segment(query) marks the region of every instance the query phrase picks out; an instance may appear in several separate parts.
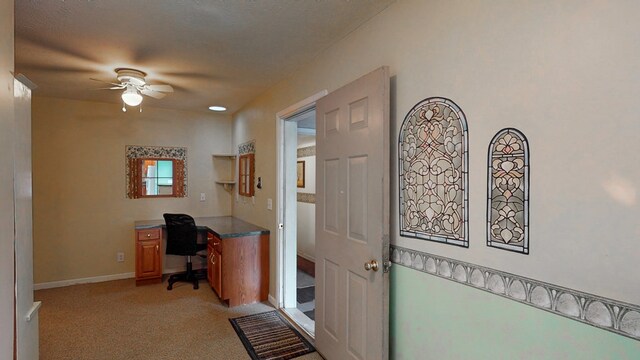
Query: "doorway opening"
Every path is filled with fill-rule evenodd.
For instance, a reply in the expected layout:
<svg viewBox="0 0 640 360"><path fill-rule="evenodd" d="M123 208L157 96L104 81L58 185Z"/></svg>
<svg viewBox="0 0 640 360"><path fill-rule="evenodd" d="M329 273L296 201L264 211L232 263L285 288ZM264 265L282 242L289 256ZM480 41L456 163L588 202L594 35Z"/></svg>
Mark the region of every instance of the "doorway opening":
<svg viewBox="0 0 640 360"><path fill-rule="evenodd" d="M279 132L279 149L278 212L280 227L277 245L277 305L290 319L313 338L315 334L315 209L316 154L315 150L316 130L315 101L327 93L322 92L301 102L278 114Z"/></svg>

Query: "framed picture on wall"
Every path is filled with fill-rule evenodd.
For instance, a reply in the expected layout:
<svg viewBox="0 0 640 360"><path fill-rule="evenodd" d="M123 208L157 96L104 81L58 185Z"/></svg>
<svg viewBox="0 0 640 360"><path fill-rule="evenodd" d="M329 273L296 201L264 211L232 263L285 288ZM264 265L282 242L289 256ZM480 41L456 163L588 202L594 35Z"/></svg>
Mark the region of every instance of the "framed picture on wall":
<svg viewBox="0 0 640 360"><path fill-rule="evenodd" d="M297 187L300 188L304 188L305 186L305 161L297 161Z"/></svg>

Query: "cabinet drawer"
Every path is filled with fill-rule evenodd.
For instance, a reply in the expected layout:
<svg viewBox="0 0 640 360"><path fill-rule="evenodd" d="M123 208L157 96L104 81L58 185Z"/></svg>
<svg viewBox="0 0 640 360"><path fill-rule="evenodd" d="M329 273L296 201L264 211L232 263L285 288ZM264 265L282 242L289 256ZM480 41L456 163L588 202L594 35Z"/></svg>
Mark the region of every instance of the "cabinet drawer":
<svg viewBox="0 0 640 360"><path fill-rule="evenodd" d="M212 246L214 250L221 254L222 252L222 243L221 239L214 235L210 233L209 233L208 237L208 241L211 246Z"/></svg>
<svg viewBox="0 0 640 360"><path fill-rule="evenodd" d="M161 231L161 229L146 229L144 230L137 230L137 241L146 240L160 239Z"/></svg>

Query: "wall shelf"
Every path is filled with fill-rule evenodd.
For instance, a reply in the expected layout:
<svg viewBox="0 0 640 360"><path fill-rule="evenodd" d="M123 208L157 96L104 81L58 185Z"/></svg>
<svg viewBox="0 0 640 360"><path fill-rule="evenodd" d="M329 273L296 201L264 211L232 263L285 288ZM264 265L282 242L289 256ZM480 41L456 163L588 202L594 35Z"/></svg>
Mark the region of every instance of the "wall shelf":
<svg viewBox="0 0 640 360"><path fill-rule="evenodd" d="M236 155L234 154L215 154L211 155L215 158L218 158L227 159L231 160L236 158Z"/></svg>
<svg viewBox="0 0 640 360"><path fill-rule="evenodd" d="M226 168L232 180L234 178L235 172L235 160L237 156L235 154L227 153L218 153L212 154L214 161L214 166L221 170ZM223 186L226 191L232 192L236 181L222 178L222 179L215 180L215 183ZM222 165L222 169L218 168ZM225 178L228 176L224 176Z"/></svg>
<svg viewBox="0 0 640 360"><path fill-rule="evenodd" d="M224 189L231 192L236 182L233 180L216 180L215 183L218 184L223 185Z"/></svg>

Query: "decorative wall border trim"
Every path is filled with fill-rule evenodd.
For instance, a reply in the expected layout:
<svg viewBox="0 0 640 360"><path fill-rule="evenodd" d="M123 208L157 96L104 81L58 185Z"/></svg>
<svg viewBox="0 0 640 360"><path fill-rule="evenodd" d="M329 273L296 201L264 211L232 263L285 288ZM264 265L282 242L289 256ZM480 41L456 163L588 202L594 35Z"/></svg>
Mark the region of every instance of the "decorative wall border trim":
<svg viewBox="0 0 640 360"><path fill-rule="evenodd" d="M315 195L315 193L297 193L297 202L310 203L311 203L315 204L316 200Z"/></svg>
<svg viewBox="0 0 640 360"><path fill-rule="evenodd" d="M300 148L297 149L297 158L312 156L315 156L316 154L316 145L312 146Z"/></svg>
<svg viewBox="0 0 640 360"><path fill-rule="evenodd" d="M543 310L602 329L610 331L640 341L640 306L609 299L594 295L497 270L453 259L391 245L391 261L396 264L460 283L475 288Z"/></svg>

